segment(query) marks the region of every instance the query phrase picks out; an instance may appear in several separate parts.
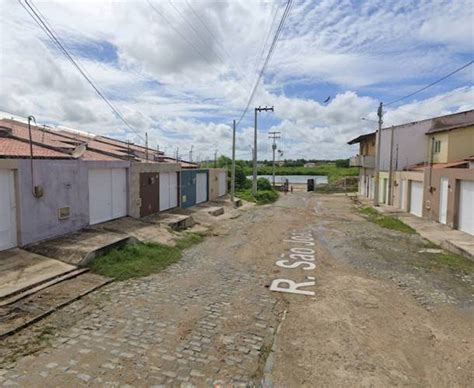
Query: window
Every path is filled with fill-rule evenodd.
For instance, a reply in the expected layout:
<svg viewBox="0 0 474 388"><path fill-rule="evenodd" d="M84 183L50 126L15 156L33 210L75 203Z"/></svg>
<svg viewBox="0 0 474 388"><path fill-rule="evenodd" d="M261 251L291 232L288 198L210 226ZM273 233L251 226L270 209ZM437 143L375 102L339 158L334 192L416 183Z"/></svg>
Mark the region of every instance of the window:
<svg viewBox="0 0 474 388"><path fill-rule="evenodd" d="M441 141L439 140L435 140L434 145L434 153L439 153L441 149Z"/></svg>

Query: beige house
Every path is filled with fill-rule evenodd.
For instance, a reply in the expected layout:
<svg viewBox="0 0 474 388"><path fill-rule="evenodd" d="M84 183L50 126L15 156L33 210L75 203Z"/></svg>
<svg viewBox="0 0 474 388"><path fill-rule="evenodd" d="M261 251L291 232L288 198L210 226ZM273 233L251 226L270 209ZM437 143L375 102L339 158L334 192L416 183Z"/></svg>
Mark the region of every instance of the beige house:
<svg viewBox="0 0 474 388"><path fill-rule="evenodd" d="M359 154L350 159L350 166L359 167L359 194L372 199L373 198L374 188L375 157L376 151L375 145L376 139L376 133L374 132L368 134L362 135L348 142L348 145L359 144Z"/></svg>
<svg viewBox="0 0 474 388"><path fill-rule="evenodd" d="M227 169L223 168L209 168L209 200L214 200L225 195L227 192Z"/></svg>

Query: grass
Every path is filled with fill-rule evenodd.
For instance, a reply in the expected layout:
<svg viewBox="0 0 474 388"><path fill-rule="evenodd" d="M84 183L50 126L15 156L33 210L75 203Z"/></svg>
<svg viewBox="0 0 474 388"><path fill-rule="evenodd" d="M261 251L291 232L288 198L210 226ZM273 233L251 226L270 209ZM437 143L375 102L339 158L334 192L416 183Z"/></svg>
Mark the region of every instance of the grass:
<svg viewBox="0 0 474 388"><path fill-rule="evenodd" d="M93 262L91 267L92 271L98 274L119 280L125 280L131 278L146 276L163 270L170 265L179 261L182 255L182 251L200 242L205 238L202 235L194 233L186 233L177 243L174 247L153 243L140 243L126 246L120 249L116 249L99 258Z"/></svg>
<svg viewBox="0 0 474 388"><path fill-rule="evenodd" d="M275 168L276 175L318 175L327 176L330 183L334 182L341 178L349 176L359 176L359 169L355 167L338 167L333 163L326 163L328 164L323 164L317 167L286 167L284 166ZM272 166L262 166L257 169L258 175L272 175ZM251 175L252 171L252 167L245 167L243 172L247 175Z"/></svg>
<svg viewBox="0 0 474 388"><path fill-rule="evenodd" d="M277 191L273 190L258 190L256 196L253 196L251 189L243 189L245 190L240 190L235 193L236 197L237 197L249 202L254 202L260 205L272 203L278 199L279 195Z"/></svg>
<svg viewBox="0 0 474 388"><path fill-rule="evenodd" d="M371 207L364 207L358 210L362 213L367 216L368 220L384 228L398 231L404 233L413 234L417 232L412 228L397 218L380 214L374 209Z"/></svg>
<svg viewBox="0 0 474 388"><path fill-rule="evenodd" d="M462 256L453 253L447 252L436 254L431 254L429 260L425 263L430 267L441 267L448 268L456 272L474 273L474 262Z"/></svg>
<svg viewBox="0 0 474 388"><path fill-rule="evenodd" d="M328 185L316 185L315 188L314 192L318 193L322 193L329 194L336 193L357 192L358 188L357 186L348 186L345 188L343 187L330 184L326 184Z"/></svg>

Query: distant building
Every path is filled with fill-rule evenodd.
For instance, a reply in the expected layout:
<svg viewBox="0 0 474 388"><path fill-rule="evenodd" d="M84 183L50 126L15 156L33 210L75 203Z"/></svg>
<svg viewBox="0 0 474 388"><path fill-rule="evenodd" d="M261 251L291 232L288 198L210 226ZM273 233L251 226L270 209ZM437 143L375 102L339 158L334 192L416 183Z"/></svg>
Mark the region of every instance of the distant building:
<svg viewBox="0 0 474 388"><path fill-rule="evenodd" d="M308 168L317 167L317 163L311 162L307 162L309 163L305 163L304 166L306 168Z"/></svg>

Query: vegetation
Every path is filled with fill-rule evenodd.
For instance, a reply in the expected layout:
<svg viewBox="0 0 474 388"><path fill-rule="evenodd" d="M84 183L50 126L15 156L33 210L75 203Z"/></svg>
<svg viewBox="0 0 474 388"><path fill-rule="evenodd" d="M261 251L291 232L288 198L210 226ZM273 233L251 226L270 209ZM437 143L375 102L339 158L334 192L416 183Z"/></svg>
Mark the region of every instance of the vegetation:
<svg viewBox="0 0 474 388"><path fill-rule="evenodd" d="M255 196L252 195L251 189L246 189L237 191L236 192L236 196L246 201L255 202L260 205L271 203L275 202L278 199L279 195L277 191L272 189L273 190L258 190Z"/></svg>
<svg viewBox="0 0 474 388"><path fill-rule="evenodd" d="M93 272L119 280L125 280L130 278L146 276L163 270L170 265L178 261L181 257L182 251L202 241L204 237L202 235L188 232L177 243L174 247L153 243L143 243L128 245L120 249L115 249L94 261L91 267Z"/></svg>
<svg viewBox="0 0 474 388"><path fill-rule="evenodd" d="M358 168L350 167L338 167L333 163L328 163L315 167L296 167L276 166L275 171L276 175L314 175L327 176L330 183L347 176L357 176L359 172ZM257 169L258 175L272 175L272 166L262 166ZM252 171L251 167L244 167L244 171L245 175L251 175Z"/></svg>
<svg viewBox="0 0 474 388"><path fill-rule="evenodd" d="M428 260L424 261L422 265L431 269L442 268L448 268L456 272L462 272L468 274L474 273L474 262L462 256L452 253L444 251L441 253L428 254ZM420 263L417 264L420 265Z"/></svg>
<svg viewBox="0 0 474 388"><path fill-rule="evenodd" d="M390 229L409 234L413 234L417 232L414 229L407 225L397 218L390 216L383 215L377 212L374 208L370 207L364 207L358 210L363 214L366 215L369 220L370 221L384 228Z"/></svg>

